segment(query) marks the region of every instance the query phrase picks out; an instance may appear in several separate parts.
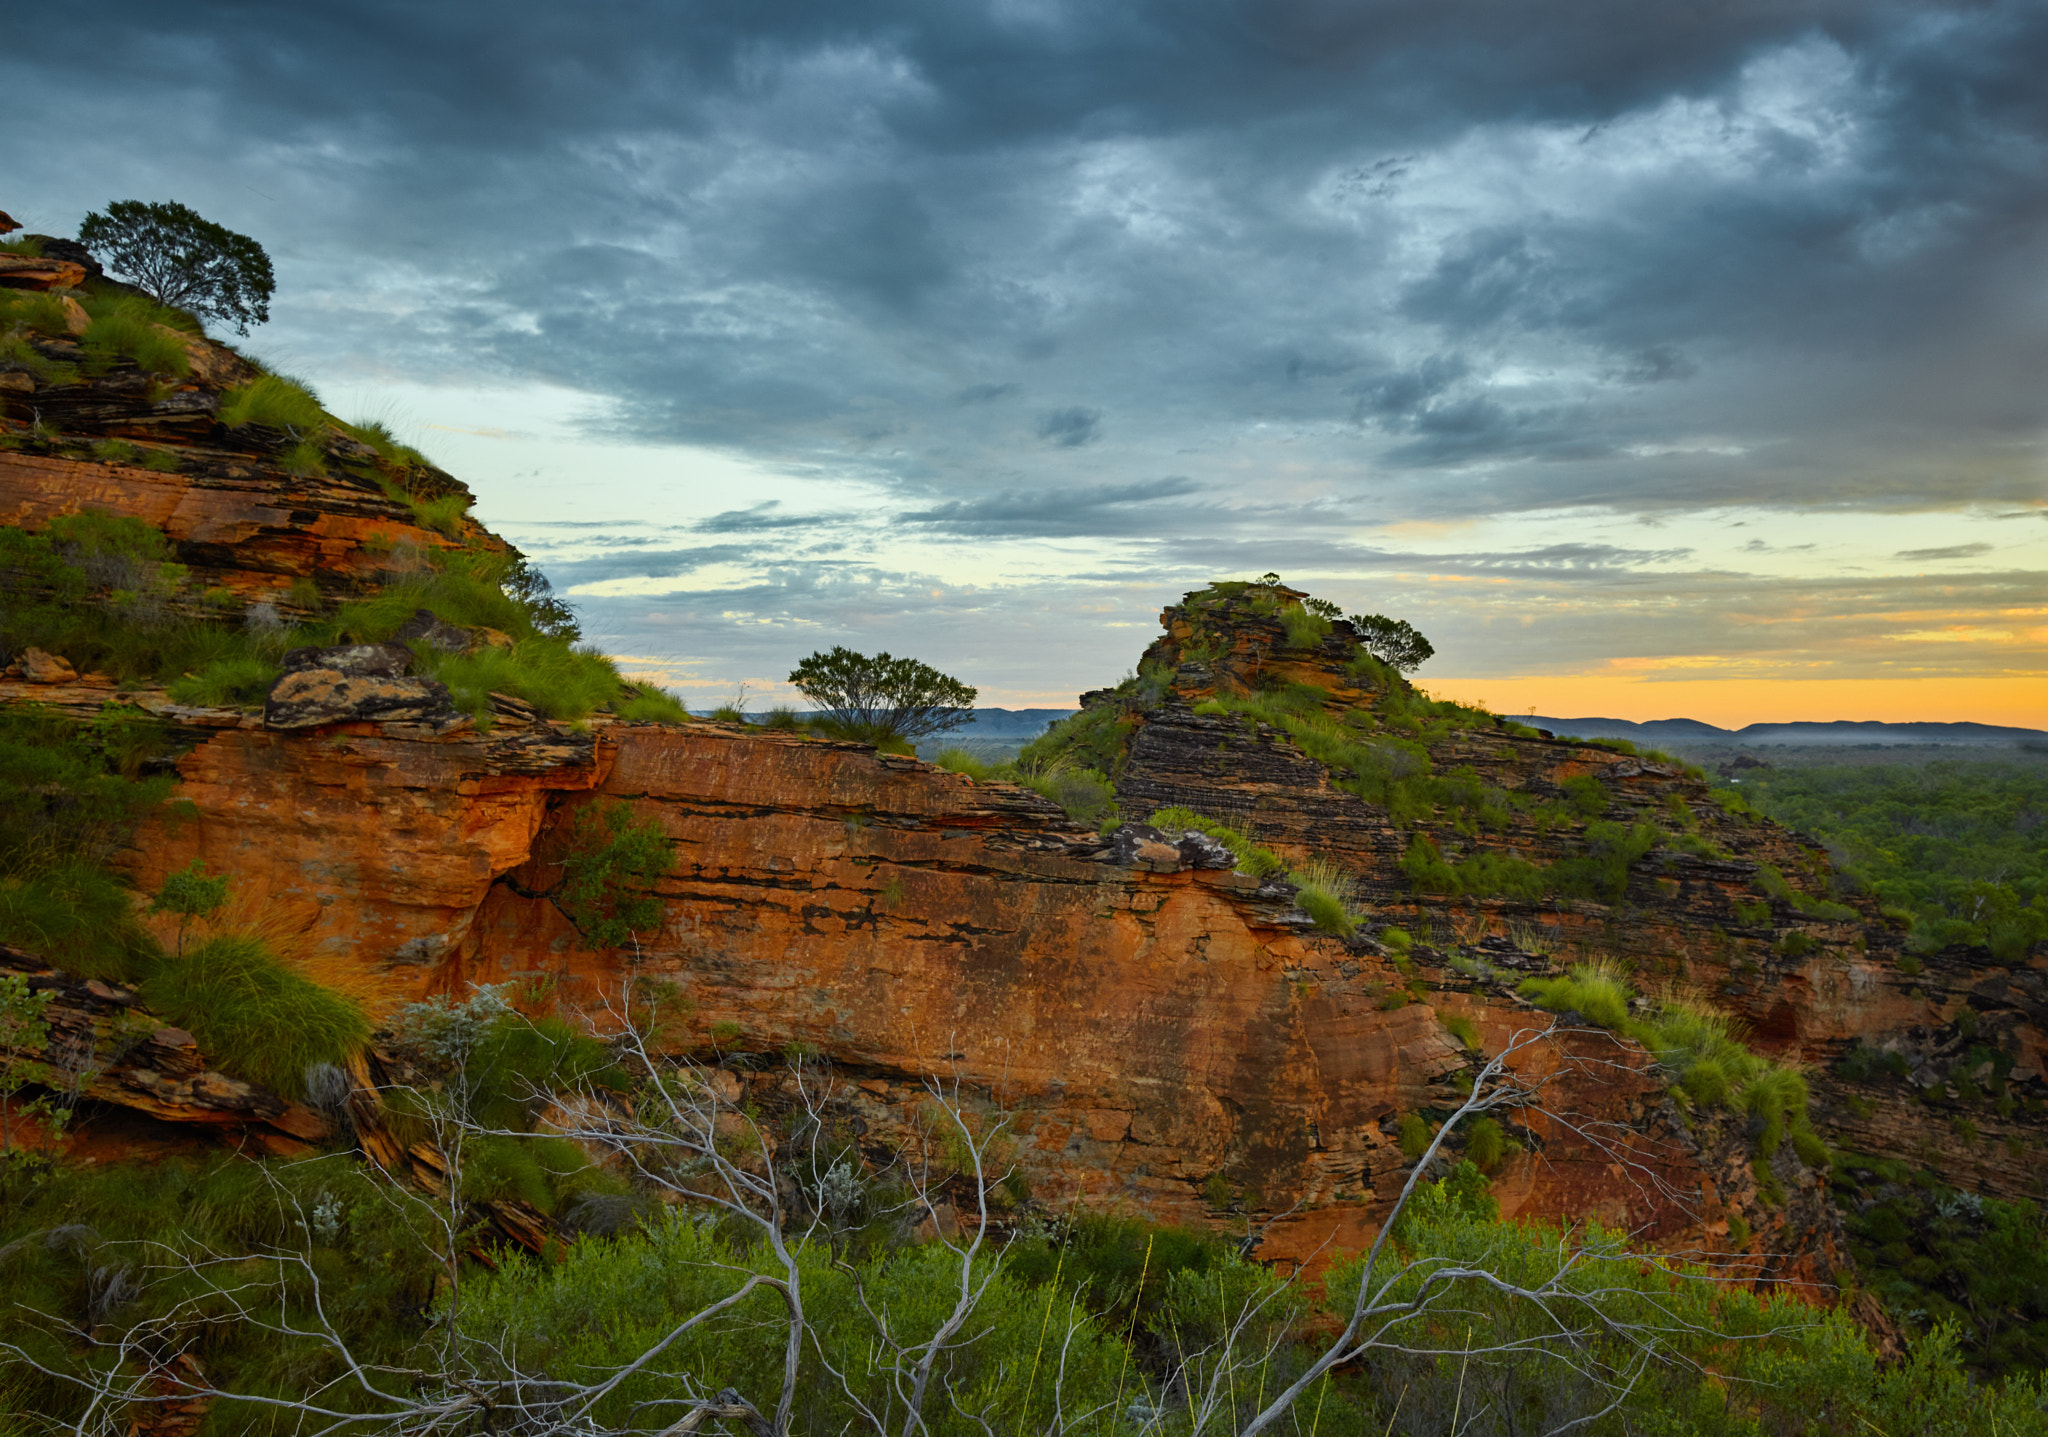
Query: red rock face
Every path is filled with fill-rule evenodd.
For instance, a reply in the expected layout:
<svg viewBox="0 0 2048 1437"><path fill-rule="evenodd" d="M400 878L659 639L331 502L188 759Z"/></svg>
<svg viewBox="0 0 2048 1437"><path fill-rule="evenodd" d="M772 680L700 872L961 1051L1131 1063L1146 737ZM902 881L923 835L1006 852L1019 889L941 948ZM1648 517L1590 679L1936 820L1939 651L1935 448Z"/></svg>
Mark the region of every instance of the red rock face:
<svg viewBox="0 0 2048 1437"><path fill-rule="evenodd" d="M487 981L539 980L603 1027L635 978L669 979L695 1006L684 1046L736 1048L772 1056L793 1042L816 1045L871 1131L908 1131L927 1082L960 1083L977 1104L1010 1110L1016 1160L1049 1208L1110 1207L1202 1224L1266 1223L1262 1257L1318 1266L1366 1241L1405 1176L1398 1120L1455 1106L1471 1061L1438 1013L1470 1016L1490 1050L1548 1019L1435 963L1410 974L1310 930L1284 893L1232 872L1131 870L1106 861L1111 845L1031 794L848 745L697 724L681 729L613 724L594 748L521 765L492 748L513 740L400 738L365 725L309 737L238 730L217 734L182 763L198 819L144 839L144 884L198 856L298 913L351 986L390 1005ZM1725 1248L1728 1212L1740 1212L1783 1271L1826 1276L1832 1240L1811 1174L1793 1171L1788 1208L1761 1204L1740 1138L1679 1128L1640 1052L1597 1034L1528 1053L1527 1078L1548 1081L1544 1107L1511 1124L1530 1151L1504 1165L1497 1186L1508 1214L1604 1222L1681 1249ZM657 821L678 855L659 927L626 952L591 952L556 908L492 880L509 872L529 891L553 881L548 855L576 805L602 795ZM1412 981L1422 1000L1389 1002Z"/></svg>
<svg viewBox="0 0 2048 1437"><path fill-rule="evenodd" d="M178 556L206 584L225 588L241 599L283 598L296 578L319 576L337 588L374 587L388 573L393 553L406 547L424 550L454 548L454 541L415 523L408 508L361 484L283 476L251 463L223 463L219 469L163 473L132 466L0 451L0 524L38 531L58 517L90 511L140 519L165 532Z"/></svg>

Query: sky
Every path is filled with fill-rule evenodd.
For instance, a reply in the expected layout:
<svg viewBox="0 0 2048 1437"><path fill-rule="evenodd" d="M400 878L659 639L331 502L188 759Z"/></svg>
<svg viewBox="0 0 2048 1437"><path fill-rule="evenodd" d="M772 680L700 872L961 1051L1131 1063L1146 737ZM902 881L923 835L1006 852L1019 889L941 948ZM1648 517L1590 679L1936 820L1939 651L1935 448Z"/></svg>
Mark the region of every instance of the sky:
<svg viewBox="0 0 2048 1437"><path fill-rule="evenodd" d="M561 4L109 3L42 10L0 50L8 142L0 209L55 235L113 199L178 200L266 245L278 269L272 316L246 343L348 418L382 418L473 487L479 517L534 558L626 671L671 685L694 706L785 702L794 662L832 644L922 657L1004 706L1059 706L1128 672L1182 592L1270 571L1351 611L1407 618L1436 644L1423 685L1508 712L1631 718L2048 721L2048 5L1715 0L822 0Z"/></svg>

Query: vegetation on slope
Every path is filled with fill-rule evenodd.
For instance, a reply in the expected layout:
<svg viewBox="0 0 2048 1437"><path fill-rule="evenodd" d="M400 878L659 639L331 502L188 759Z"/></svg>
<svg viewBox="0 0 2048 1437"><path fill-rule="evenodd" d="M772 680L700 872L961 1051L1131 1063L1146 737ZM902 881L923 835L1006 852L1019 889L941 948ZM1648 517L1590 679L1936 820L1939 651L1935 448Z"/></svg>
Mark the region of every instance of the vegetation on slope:
<svg viewBox="0 0 2048 1437"><path fill-rule="evenodd" d="M414 644L418 671L447 685L457 706L487 723L492 691L527 700L544 717L574 721L604 707L673 722L686 718L673 699L625 684L610 660L578 639L575 620L517 554L484 546L393 553L386 583L372 595L330 604L308 584L293 592L301 611L292 617L272 604L245 607L224 592L197 590L160 531L136 519L85 513L57 520L41 533L0 527L0 652L36 647L66 658L81 672L101 671L125 683L163 683L178 702L223 706L258 705L280 672L279 659L294 647L387 640L422 609L459 628L493 630L507 641L454 654L427 643Z"/></svg>
<svg viewBox="0 0 2048 1437"><path fill-rule="evenodd" d="M1923 953L1958 943L1986 944L2002 963L2021 962L2030 946L2048 938L2048 765L1939 761L1924 765L1765 768L1754 771L1743 792L1760 813L1826 842L1841 862L1895 915L1911 923L1911 944Z"/></svg>

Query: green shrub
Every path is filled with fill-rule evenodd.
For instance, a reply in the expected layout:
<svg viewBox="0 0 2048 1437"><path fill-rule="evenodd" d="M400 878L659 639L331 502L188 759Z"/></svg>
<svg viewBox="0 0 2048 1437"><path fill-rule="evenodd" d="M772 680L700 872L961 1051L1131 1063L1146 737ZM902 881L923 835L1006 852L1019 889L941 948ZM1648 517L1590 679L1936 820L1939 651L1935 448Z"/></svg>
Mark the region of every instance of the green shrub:
<svg viewBox="0 0 2048 1437"><path fill-rule="evenodd" d="M1476 1023L1467 1015L1439 1011L1438 1016L1442 1026L1456 1038L1468 1050L1477 1051L1481 1045Z"/></svg>
<svg viewBox="0 0 2048 1437"><path fill-rule="evenodd" d="M1139 723L1136 717L1111 703L1086 708L1050 726L1046 732L1022 747L1015 764L1022 773L1043 773L1063 764L1115 777L1124 766L1129 737Z"/></svg>
<svg viewBox="0 0 2048 1437"><path fill-rule="evenodd" d="M231 654L208 663L197 671L172 680L168 687L169 696L176 703L200 707L233 708L253 708L261 705L281 673L280 666L260 654Z"/></svg>
<svg viewBox="0 0 2048 1437"><path fill-rule="evenodd" d="M974 780L978 783L996 780L999 776L999 767L986 763L970 751L956 746L945 749L938 754L934 761L941 768L961 774Z"/></svg>
<svg viewBox="0 0 2048 1437"><path fill-rule="evenodd" d="M1349 937L1355 932L1358 920L1351 904L1356 885L1355 877L1340 865L1328 860L1312 860L1289 871L1286 878L1296 886L1295 903L1312 919L1319 930L1341 937Z"/></svg>
<svg viewBox="0 0 2048 1437"><path fill-rule="evenodd" d="M659 924L663 906L648 890L670 871L675 857L657 819L635 820L630 805L613 800L579 807L570 824L562 858L562 879L552 896L593 949L623 946L634 934Z"/></svg>
<svg viewBox="0 0 2048 1437"><path fill-rule="evenodd" d="M1568 975L1555 978L1529 978L1520 985L1522 995L1538 1006L1558 1012L1576 1012L1592 1023L1618 1031L1625 1030L1629 1022L1629 989L1617 973L1600 965L1583 964L1574 966Z"/></svg>
<svg viewBox="0 0 2048 1437"><path fill-rule="evenodd" d="M613 703L613 711L622 719L638 722L653 722L681 725L691 721L691 717L683 705L672 694L647 684L641 684L631 696Z"/></svg>
<svg viewBox="0 0 2048 1437"><path fill-rule="evenodd" d="M1167 831L1198 831L1223 844L1236 858L1236 871L1258 878L1286 871L1287 865L1278 855L1232 828L1208 819L1184 807L1170 807L1155 811L1151 818L1152 825Z"/></svg>
<svg viewBox="0 0 2048 1437"><path fill-rule="evenodd" d="M419 526L452 538L460 538L464 520L471 506L471 498L465 494L452 494L436 499L411 502L410 507L414 520Z"/></svg>
<svg viewBox="0 0 2048 1437"><path fill-rule="evenodd" d="M265 374L248 384L228 391L222 396L218 413L219 422L232 429L253 424L308 436L318 433L329 421L317 398L305 385L282 376Z"/></svg>
<svg viewBox="0 0 2048 1437"><path fill-rule="evenodd" d="M1283 646L1292 649L1315 649L1320 647L1331 632L1331 620L1296 604L1285 609L1280 613L1284 632Z"/></svg>
<svg viewBox="0 0 2048 1437"><path fill-rule="evenodd" d="M1560 787L1571 810L1581 817L1598 818L1606 812L1609 806L1609 797L1605 786L1596 778L1590 775L1578 775L1565 780Z"/></svg>
<svg viewBox="0 0 2048 1437"><path fill-rule="evenodd" d="M1434 1136L1434 1129L1419 1115L1411 1112L1402 1114L1398 1127L1398 1144L1403 1155L1412 1161L1421 1157L1427 1150Z"/></svg>
<svg viewBox="0 0 2048 1437"><path fill-rule="evenodd" d="M227 1072L290 1098L303 1097L306 1070L316 1064L342 1064L369 1041L370 1023L354 1000L314 982L279 961L259 938L227 933L191 947L182 956L160 959L139 986L146 1005L167 1022L192 1033L203 1053Z"/></svg>
<svg viewBox="0 0 2048 1437"><path fill-rule="evenodd" d="M289 446L278 457L278 466L287 473L300 478L318 477L326 473L326 455L319 445L308 441L300 441Z"/></svg>
<svg viewBox="0 0 2048 1437"><path fill-rule="evenodd" d="M1465 1125L1466 1151L1467 1159L1483 1173L1491 1173L1508 1155L1509 1143L1504 1130L1496 1119L1482 1114Z"/></svg>
<svg viewBox="0 0 2048 1437"><path fill-rule="evenodd" d="M544 718L573 721L615 701L623 683L613 662L598 649L542 637L518 639L511 648L482 647L468 654L449 654L428 646L417 647L418 669L447 686L457 708L479 718L489 712L489 693L502 692L531 703Z"/></svg>
<svg viewBox="0 0 2048 1437"><path fill-rule="evenodd" d="M190 372L190 360L183 341L177 334L166 332L175 313L140 297L121 296L117 297L89 297L83 302L91 320L81 341L88 369L100 369L119 359L132 360L143 372L170 377L183 377Z"/></svg>
<svg viewBox="0 0 2048 1437"><path fill-rule="evenodd" d="M1092 825L1103 825L1113 821L1117 813L1114 784L1108 775L1093 769L1062 767L1043 774L1024 774L1021 779L1024 784L1060 806L1072 819Z"/></svg>

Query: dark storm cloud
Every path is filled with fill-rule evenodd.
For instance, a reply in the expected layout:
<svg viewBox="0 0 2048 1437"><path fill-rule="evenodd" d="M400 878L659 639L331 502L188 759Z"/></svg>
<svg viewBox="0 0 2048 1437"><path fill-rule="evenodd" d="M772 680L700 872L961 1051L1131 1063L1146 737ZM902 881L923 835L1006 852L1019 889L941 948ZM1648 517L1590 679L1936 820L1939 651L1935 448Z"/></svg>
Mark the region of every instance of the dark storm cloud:
<svg viewBox="0 0 2048 1437"><path fill-rule="evenodd" d="M1186 477L1167 477L1152 481L1043 492L1002 493L968 501L954 501L929 509L905 512L901 521L947 533L988 537L1063 536L1109 533L1159 533L1163 525L1160 514L1141 507L1153 501L1196 493L1202 487Z"/></svg>

